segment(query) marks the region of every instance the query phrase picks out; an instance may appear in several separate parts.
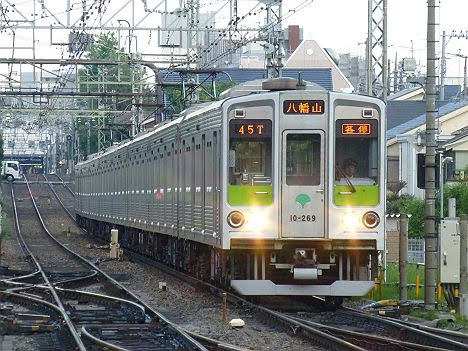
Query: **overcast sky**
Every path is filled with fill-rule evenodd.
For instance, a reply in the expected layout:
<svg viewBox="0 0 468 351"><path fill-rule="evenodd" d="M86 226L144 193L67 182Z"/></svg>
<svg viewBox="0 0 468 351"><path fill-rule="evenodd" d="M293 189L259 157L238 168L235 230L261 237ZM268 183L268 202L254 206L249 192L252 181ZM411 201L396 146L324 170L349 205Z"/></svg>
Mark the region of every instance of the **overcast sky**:
<svg viewBox="0 0 468 351"><path fill-rule="evenodd" d="M297 16L292 17L287 20L288 24L300 24L304 29L304 37L317 40L322 47L330 47L339 52L349 52L363 56L365 52L365 45L360 43L364 43L367 37L367 0L316 0ZM413 41L415 57L425 66L426 54L427 12L427 0L388 0L388 34L389 58L393 61L397 51L399 58L411 56L411 40ZM468 0L442 0L440 10L440 36L444 30L449 34L452 30L468 32ZM445 49L448 53L461 54L468 55L468 39L458 39L452 38ZM448 55L448 75L458 75L458 64L461 59ZM300 1L296 0L285 0L283 5L287 8ZM459 73L463 75L463 64Z"/></svg>
<svg viewBox="0 0 468 351"><path fill-rule="evenodd" d="M283 0L283 14L289 16L284 22L284 26L291 24L298 24L304 28L304 39L316 39L321 47L330 47L341 53L349 52L355 55L364 56L365 50L364 42L367 36L367 0L315 0L308 6L290 16L290 10L302 4L306 0ZM411 40L414 46L414 54L418 62L425 67L426 45L427 0L388 0L388 32L389 58L393 61L397 52L398 58L411 57ZM452 30L461 31L468 31L468 0L442 0L440 15L440 33L445 29L449 34ZM50 32L48 30L36 32L37 57L61 57L64 46L50 46ZM0 49L0 57L31 57L31 50L21 49L19 47L31 46L31 30L16 30L15 42L17 48L14 53L7 49ZM44 4L64 23L66 19L66 0L44 0ZM452 38L447 45L447 53L468 55L468 40ZM139 50L155 52L157 43L155 31L150 36L147 32L139 36ZM448 76L460 76L463 72L462 60L454 56L448 55ZM30 18L34 0L8 0L24 13L25 17ZM201 0L201 11L212 11L229 2L226 0ZM41 9L40 2L36 0L37 24L49 25L56 21L49 16L40 19L42 14L48 15L45 9ZM109 0L110 5L105 14L104 22L129 0ZM239 0L239 15L247 13L257 4L255 0ZM117 19L126 18L131 21L131 10L128 6L109 21L109 25L118 26ZM156 27L161 25L161 15L152 13L143 23L145 26ZM229 19L228 5L217 16L216 25L224 28ZM13 40L10 30L0 34L1 47L10 46ZM80 16L81 0L70 0L75 5L71 15L72 23ZM135 0L135 13L137 18L144 18L143 0ZM68 31L54 31L53 42L65 42ZM260 15L249 16L242 22L259 27ZM150 9L163 1L161 0L145 0ZM169 0L169 10L179 5L179 0ZM19 18L19 14L8 12L9 19ZM100 21L90 20L89 24L98 24ZM7 0L1 1L3 6L7 6ZM264 15L265 14L257 9L258 14ZM67 51L62 54L67 57Z"/></svg>

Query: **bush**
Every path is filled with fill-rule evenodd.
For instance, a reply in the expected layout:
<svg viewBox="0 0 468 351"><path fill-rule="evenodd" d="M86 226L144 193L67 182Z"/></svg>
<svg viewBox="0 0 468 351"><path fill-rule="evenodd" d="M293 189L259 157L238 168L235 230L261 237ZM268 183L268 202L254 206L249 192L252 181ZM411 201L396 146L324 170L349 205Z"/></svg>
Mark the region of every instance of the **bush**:
<svg viewBox="0 0 468 351"><path fill-rule="evenodd" d="M448 198L456 198L456 203L457 210L456 212L457 216L464 214L468 214L468 183L464 182L458 182L456 184L444 187L444 215L448 216Z"/></svg>
<svg viewBox="0 0 468 351"><path fill-rule="evenodd" d="M416 199L410 195L405 194L398 197L390 197L387 203L387 213L392 214L397 214L401 213L406 214L410 214L409 225L408 232L409 237L413 238L422 237L424 236L425 205L424 200Z"/></svg>

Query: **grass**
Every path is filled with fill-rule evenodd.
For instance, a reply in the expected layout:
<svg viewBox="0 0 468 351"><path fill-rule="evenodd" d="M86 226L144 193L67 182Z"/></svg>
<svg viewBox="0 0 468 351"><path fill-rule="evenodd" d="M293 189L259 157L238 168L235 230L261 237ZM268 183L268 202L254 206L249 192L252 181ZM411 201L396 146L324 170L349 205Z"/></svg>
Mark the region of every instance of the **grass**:
<svg viewBox="0 0 468 351"><path fill-rule="evenodd" d="M427 320L432 321L437 319L441 317L440 312L443 312L444 315L450 312L447 310L426 310L421 308L417 308L409 312L410 316ZM464 329L468 329L468 320L464 319L458 314L452 314L454 319L453 323L447 319L442 319L437 322L437 327L441 328L454 329L459 329L460 327Z"/></svg>
<svg viewBox="0 0 468 351"><path fill-rule="evenodd" d="M399 299L399 282L400 280L399 267L398 263L387 263L387 269L386 271L387 281L383 283L381 291L381 297L379 294L379 289L374 289L373 298L374 300L389 299ZM420 265L419 269L416 263L408 263L407 268L408 298L410 300L419 300L424 299L424 291L423 287L424 283L424 266ZM420 280L419 285L420 285L419 296L416 296L416 277L419 271Z"/></svg>
<svg viewBox="0 0 468 351"><path fill-rule="evenodd" d="M387 282L383 284L381 297L379 296L378 289L374 290L373 300L399 299L399 283L400 279L399 268L399 263L387 263ZM409 263L407 267L408 298L410 300L424 300L424 265L417 266L415 263ZM415 317L431 321L441 317L439 317L440 312L449 313L444 299L442 298L439 310L426 310L422 308L415 308L410 311L408 315ZM438 323L438 327L445 328L461 327L468 330L468 320L464 319L459 314L454 314L455 321L453 323L446 320L442 320ZM415 285L418 272L420 277L420 287L419 296L416 296L416 292Z"/></svg>

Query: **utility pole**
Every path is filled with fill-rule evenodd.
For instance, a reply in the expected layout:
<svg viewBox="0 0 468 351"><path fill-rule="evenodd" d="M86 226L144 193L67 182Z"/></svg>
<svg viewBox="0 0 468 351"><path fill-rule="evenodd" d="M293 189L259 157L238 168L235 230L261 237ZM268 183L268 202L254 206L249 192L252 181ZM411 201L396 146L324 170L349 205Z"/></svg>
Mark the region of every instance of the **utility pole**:
<svg viewBox="0 0 468 351"><path fill-rule="evenodd" d="M366 50L367 74L367 95L379 97L386 103L388 93L387 82L388 78L387 43L387 0L368 0L368 33Z"/></svg>
<svg viewBox="0 0 468 351"><path fill-rule="evenodd" d="M468 215L462 215L460 219L460 284L459 289L460 295L459 308L459 312L463 318L468 318L468 270L467 261L468 239Z"/></svg>
<svg viewBox="0 0 468 351"><path fill-rule="evenodd" d="M437 131L436 124L436 118L437 114L436 105L436 63L437 59L435 49L437 41L436 36L436 0L428 0L427 35L427 74L426 97L426 141L425 170L425 295L424 300L426 308L431 309L435 308L437 263L437 239L436 222L435 205L436 201L435 190L435 178L436 166L435 157L437 145L435 135Z"/></svg>

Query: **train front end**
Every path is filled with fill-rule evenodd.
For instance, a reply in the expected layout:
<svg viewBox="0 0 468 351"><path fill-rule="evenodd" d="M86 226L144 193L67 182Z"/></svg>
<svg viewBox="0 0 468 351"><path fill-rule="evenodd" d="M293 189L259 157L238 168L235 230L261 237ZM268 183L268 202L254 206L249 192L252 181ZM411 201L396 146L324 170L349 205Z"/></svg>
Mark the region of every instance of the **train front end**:
<svg viewBox="0 0 468 351"><path fill-rule="evenodd" d="M223 171L223 249L229 250L231 268L231 286L240 293L246 295L316 295L334 297L361 296L371 291L378 268L378 254L384 250L385 220L385 108L381 100L363 96L330 92L312 87L293 85L289 79L285 87L277 82L269 87L269 92L228 99L223 107L225 144L223 155L225 167Z"/></svg>

